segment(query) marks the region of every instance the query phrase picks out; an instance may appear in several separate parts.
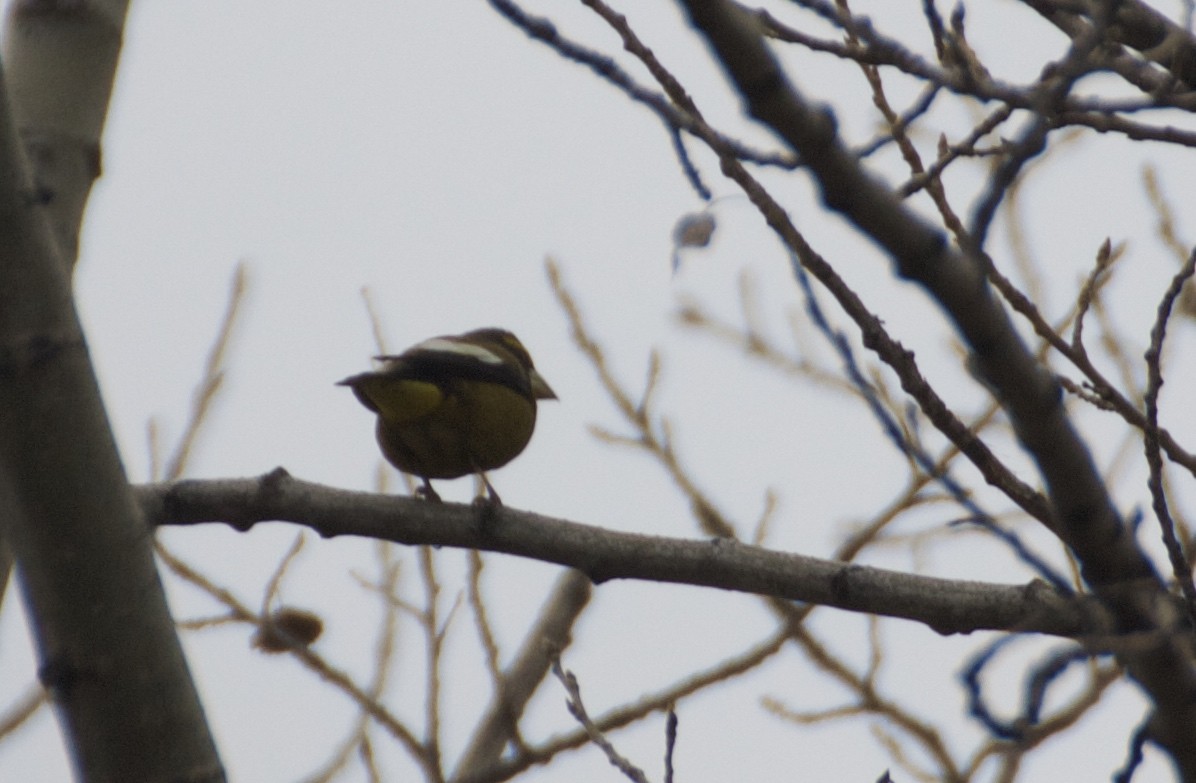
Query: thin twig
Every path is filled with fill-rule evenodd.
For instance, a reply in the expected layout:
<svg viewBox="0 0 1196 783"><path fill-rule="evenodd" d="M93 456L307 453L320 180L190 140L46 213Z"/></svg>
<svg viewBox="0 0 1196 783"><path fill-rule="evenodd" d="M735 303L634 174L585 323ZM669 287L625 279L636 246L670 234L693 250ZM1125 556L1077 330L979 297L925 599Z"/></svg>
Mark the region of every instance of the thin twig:
<svg viewBox="0 0 1196 783"><path fill-rule="evenodd" d="M1145 355L1148 377L1145 399L1146 416L1148 424L1144 431L1144 445L1150 473L1148 483L1155 513L1168 554L1173 573L1186 599L1190 623L1196 627L1196 586L1193 582L1192 565L1175 532L1175 525L1169 510L1163 483L1163 464L1158 435L1158 398L1164 381L1162 369L1162 349L1172 308L1186 281L1196 273L1196 250L1192 251L1184 265L1173 278L1158 307L1156 320L1151 332L1151 343Z"/></svg>
<svg viewBox="0 0 1196 783"><path fill-rule="evenodd" d="M612 765L618 769L629 779L638 783L649 783L643 771L619 753L589 716L584 706L577 679L573 673L562 668L558 657L553 661L552 668L553 673L563 685L568 695L566 706L572 716L584 727L592 742L602 750Z"/></svg>

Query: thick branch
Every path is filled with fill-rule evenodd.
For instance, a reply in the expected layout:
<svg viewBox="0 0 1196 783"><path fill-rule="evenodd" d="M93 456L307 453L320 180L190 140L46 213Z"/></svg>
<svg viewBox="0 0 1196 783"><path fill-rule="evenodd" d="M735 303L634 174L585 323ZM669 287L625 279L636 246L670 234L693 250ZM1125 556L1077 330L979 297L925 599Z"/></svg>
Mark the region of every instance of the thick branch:
<svg viewBox="0 0 1196 783"><path fill-rule="evenodd" d="M1164 67L1189 90L1196 85L1196 40L1191 33L1168 19L1150 6L1136 0L1121 0L1113 5L1114 13L1109 30L1110 41L1127 47L1143 58ZM1090 23L1091 8L1059 0L1021 0L1073 38Z"/></svg>
<svg viewBox="0 0 1196 783"><path fill-rule="evenodd" d="M637 579L708 587L763 595L918 621L944 634L989 630L1024 631L1075 637L1083 631L1083 609L1037 582L1019 586L933 578L773 551L725 539L689 540L623 533L502 507L482 513L474 506L430 503L408 498L341 490L297 480L280 469L259 479L189 480L135 487L146 521L152 525L190 525L221 521L243 531L263 521L288 521L307 526L324 536L355 535L406 544L471 548L521 556L575 568L597 583L613 579Z"/></svg>

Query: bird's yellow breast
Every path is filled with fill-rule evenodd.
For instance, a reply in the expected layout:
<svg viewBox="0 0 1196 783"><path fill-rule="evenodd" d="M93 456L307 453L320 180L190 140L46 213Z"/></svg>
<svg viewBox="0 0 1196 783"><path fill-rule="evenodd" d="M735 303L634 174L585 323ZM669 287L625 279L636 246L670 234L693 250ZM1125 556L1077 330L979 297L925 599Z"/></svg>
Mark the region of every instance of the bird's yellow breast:
<svg viewBox="0 0 1196 783"><path fill-rule="evenodd" d="M476 380L450 381L440 384L410 380L380 379L364 389L378 408L377 437L384 454L400 470L427 478L453 478L501 467L519 454L531 439L536 419L536 407L533 399L505 385Z"/></svg>

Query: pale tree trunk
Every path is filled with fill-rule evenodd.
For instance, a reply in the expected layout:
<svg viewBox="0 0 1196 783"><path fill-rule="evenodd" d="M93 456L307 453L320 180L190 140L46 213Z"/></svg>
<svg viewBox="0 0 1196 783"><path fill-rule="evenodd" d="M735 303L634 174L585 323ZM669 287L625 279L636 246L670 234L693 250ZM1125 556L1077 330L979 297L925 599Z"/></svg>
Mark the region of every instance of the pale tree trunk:
<svg viewBox="0 0 1196 783"><path fill-rule="evenodd" d="M0 91L0 530L12 555L38 650L40 675L54 702L78 779L86 781L220 781L224 775L177 637L154 562L151 537L132 498L102 403L72 298L70 277L77 253L80 219L92 184L99 172L99 141L113 81L127 4L119 0L61 2L15 2L6 23Z"/></svg>

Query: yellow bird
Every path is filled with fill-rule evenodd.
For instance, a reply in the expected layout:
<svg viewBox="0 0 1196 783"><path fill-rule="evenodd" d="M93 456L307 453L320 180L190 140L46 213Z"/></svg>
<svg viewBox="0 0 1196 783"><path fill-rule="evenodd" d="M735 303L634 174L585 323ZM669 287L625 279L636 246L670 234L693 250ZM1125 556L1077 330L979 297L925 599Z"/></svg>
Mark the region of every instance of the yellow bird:
<svg viewBox="0 0 1196 783"><path fill-rule="evenodd" d="M487 327L456 336L435 337L418 344L397 355L375 357L382 363L378 370L354 375L337 383L351 388L360 402L377 415L376 436L385 458L399 470L422 479L423 485L418 493L429 500L440 501L429 479L452 479L475 473L481 477L493 503L502 503L484 473L507 464L524 450L534 431L538 399L557 399L554 392L535 368L528 352L511 331Z"/></svg>

